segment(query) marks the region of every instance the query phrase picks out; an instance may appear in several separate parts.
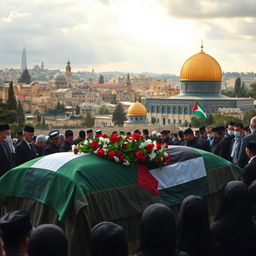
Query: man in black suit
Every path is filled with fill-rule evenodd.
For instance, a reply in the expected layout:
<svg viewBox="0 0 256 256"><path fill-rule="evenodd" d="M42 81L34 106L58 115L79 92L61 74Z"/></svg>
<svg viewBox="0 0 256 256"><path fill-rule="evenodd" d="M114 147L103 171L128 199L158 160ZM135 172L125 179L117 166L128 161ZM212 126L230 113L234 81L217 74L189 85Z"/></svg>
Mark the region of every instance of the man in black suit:
<svg viewBox="0 0 256 256"><path fill-rule="evenodd" d="M194 133L192 129L191 128L187 128L184 132L184 136L186 143L185 141L185 146L193 147L194 148L203 149L203 145L199 142L197 137L194 136Z"/></svg>
<svg viewBox="0 0 256 256"><path fill-rule="evenodd" d="M65 133L65 140L63 144L59 146L61 147L60 148L59 151L62 152L66 152L71 151L73 142L73 131L71 130L66 130Z"/></svg>
<svg viewBox="0 0 256 256"><path fill-rule="evenodd" d="M249 159L250 159L248 163L245 167L241 175L242 181L249 187L251 183L255 180L256 180L256 141L249 141L246 146L246 153Z"/></svg>
<svg viewBox="0 0 256 256"><path fill-rule="evenodd" d="M23 138L21 142L15 147L16 154L15 157L16 161L16 165L19 165L31 160L37 157L37 155L35 147L33 143L34 133L34 128L30 126L25 126L23 132Z"/></svg>
<svg viewBox="0 0 256 256"><path fill-rule="evenodd" d="M60 137L59 130L54 130L49 133L49 138L50 142L45 148L45 155L47 155L57 153L60 151Z"/></svg>
<svg viewBox="0 0 256 256"><path fill-rule="evenodd" d="M5 141L8 135L9 137L10 133L10 128L8 124L2 124L4 125L0 125L0 177L13 167L15 167L14 166L12 155L9 146Z"/></svg>
<svg viewBox="0 0 256 256"><path fill-rule="evenodd" d="M204 127L200 127L199 130L200 136L198 140L203 146L203 150L210 152L211 150L210 143L207 137L206 132L206 128Z"/></svg>
<svg viewBox="0 0 256 256"><path fill-rule="evenodd" d="M256 139L256 116L255 116L251 118L250 124L250 128L252 132L252 134L245 136L241 141L241 145L238 157L238 165L243 168L248 162L249 158L246 154L245 148L246 150L246 145L251 141L255 141Z"/></svg>
<svg viewBox="0 0 256 256"><path fill-rule="evenodd" d="M214 128L213 129L213 137L214 139L211 148L211 152L228 160L229 158L230 160L230 156L229 149L230 145L228 145L225 141L224 135L225 129L225 127L216 127Z"/></svg>

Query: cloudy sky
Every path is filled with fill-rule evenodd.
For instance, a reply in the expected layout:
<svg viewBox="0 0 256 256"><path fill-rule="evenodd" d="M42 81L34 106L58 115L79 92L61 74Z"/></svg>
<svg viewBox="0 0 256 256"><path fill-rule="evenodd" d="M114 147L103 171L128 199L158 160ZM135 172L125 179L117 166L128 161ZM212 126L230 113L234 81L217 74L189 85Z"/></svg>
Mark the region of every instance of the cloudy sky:
<svg viewBox="0 0 256 256"><path fill-rule="evenodd" d="M94 68L96 72L111 71L167 73L179 74L180 68L186 59L200 50L201 39L203 39L205 51L217 59L224 71L256 71L256 0L115 0L1 0L0 17L0 67L20 67L22 49L26 46L29 69L43 60L47 68L64 68L66 61L70 59L73 70L90 70Z"/></svg>

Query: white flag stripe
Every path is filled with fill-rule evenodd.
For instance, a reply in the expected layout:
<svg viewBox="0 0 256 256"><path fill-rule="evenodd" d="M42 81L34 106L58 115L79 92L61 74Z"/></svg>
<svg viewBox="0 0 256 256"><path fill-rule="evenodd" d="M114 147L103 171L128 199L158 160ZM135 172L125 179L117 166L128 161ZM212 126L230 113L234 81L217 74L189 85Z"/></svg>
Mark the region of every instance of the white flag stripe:
<svg viewBox="0 0 256 256"><path fill-rule="evenodd" d="M84 156L86 154L75 154L72 152L65 152L63 153L55 153L44 157L32 165L31 168L35 168L42 169L50 170L55 172L68 162L78 157Z"/></svg>
<svg viewBox="0 0 256 256"><path fill-rule="evenodd" d="M192 159L181 162L179 162L164 167L151 170L150 169L150 173L157 179L158 183L158 190L169 188L178 185L197 179L207 176L203 158L201 157L200 157Z"/></svg>

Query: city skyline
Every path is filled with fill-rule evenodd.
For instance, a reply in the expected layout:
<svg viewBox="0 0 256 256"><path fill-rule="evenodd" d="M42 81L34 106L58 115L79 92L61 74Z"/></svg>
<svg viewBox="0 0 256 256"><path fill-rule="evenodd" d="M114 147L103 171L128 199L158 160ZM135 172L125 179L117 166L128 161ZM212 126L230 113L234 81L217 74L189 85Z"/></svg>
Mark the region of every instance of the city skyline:
<svg viewBox="0 0 256 256"><path fill-rule="evenodd" d="M23 1L13 0L6 2L0 12L0 31L2 38L0 49L0 68L9 67L20 67L22 51L25 45L27 53L27 62L28 68L32 68L35 64L39 64L43 61L46 67L51 69L55 68L63 70L68 59L70 59L73 71L89 71L93 68L98 72L110 71L133 72L139 73L144 72L179 74L182 65L186 59L200 51L201 38L204 42L205 52L211 55L218 61L225 72L231 71L251 72L256 71L254 59L256 55L256 50L254 46L256 35L255 23L256 15L256 2L252 0L246 0L242 2L238 0L213 1L207 0L201 1L181 0L176 2L165 0L143 0L139 1L111 0L81 0L71 1L47 0Z"/></svg>

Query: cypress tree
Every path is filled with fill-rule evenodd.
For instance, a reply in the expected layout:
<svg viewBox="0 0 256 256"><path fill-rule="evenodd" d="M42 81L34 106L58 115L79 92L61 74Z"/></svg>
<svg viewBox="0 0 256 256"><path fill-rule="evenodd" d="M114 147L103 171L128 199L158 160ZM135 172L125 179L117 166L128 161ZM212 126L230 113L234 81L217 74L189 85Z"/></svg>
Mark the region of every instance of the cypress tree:
<svg viewBox="0 0 256 256"><path fill-rule="evenodd" d="M126 112L125 114L124 109L121 103L119 103L117 104L112 116L112 121L113 121L115 125L122 126L123 126L124 122L125 121L127 120L126 116Z"/></svg>
<svg viewBox="0 0 256 256"><path fill-rule="evenodd" d="M25 122L25 117L23 107L20 101L21 100L18 100L17 113L17 123L23 125Z"/></svg>
<svg viewBox="0 0 256 256"><path fill-rule="evenodd" d="M13 86L13 82L10 82L8 90L8 98L7 102L9 110L15 110L16 112L17 108L17 103L14 92Z"/></svg>

